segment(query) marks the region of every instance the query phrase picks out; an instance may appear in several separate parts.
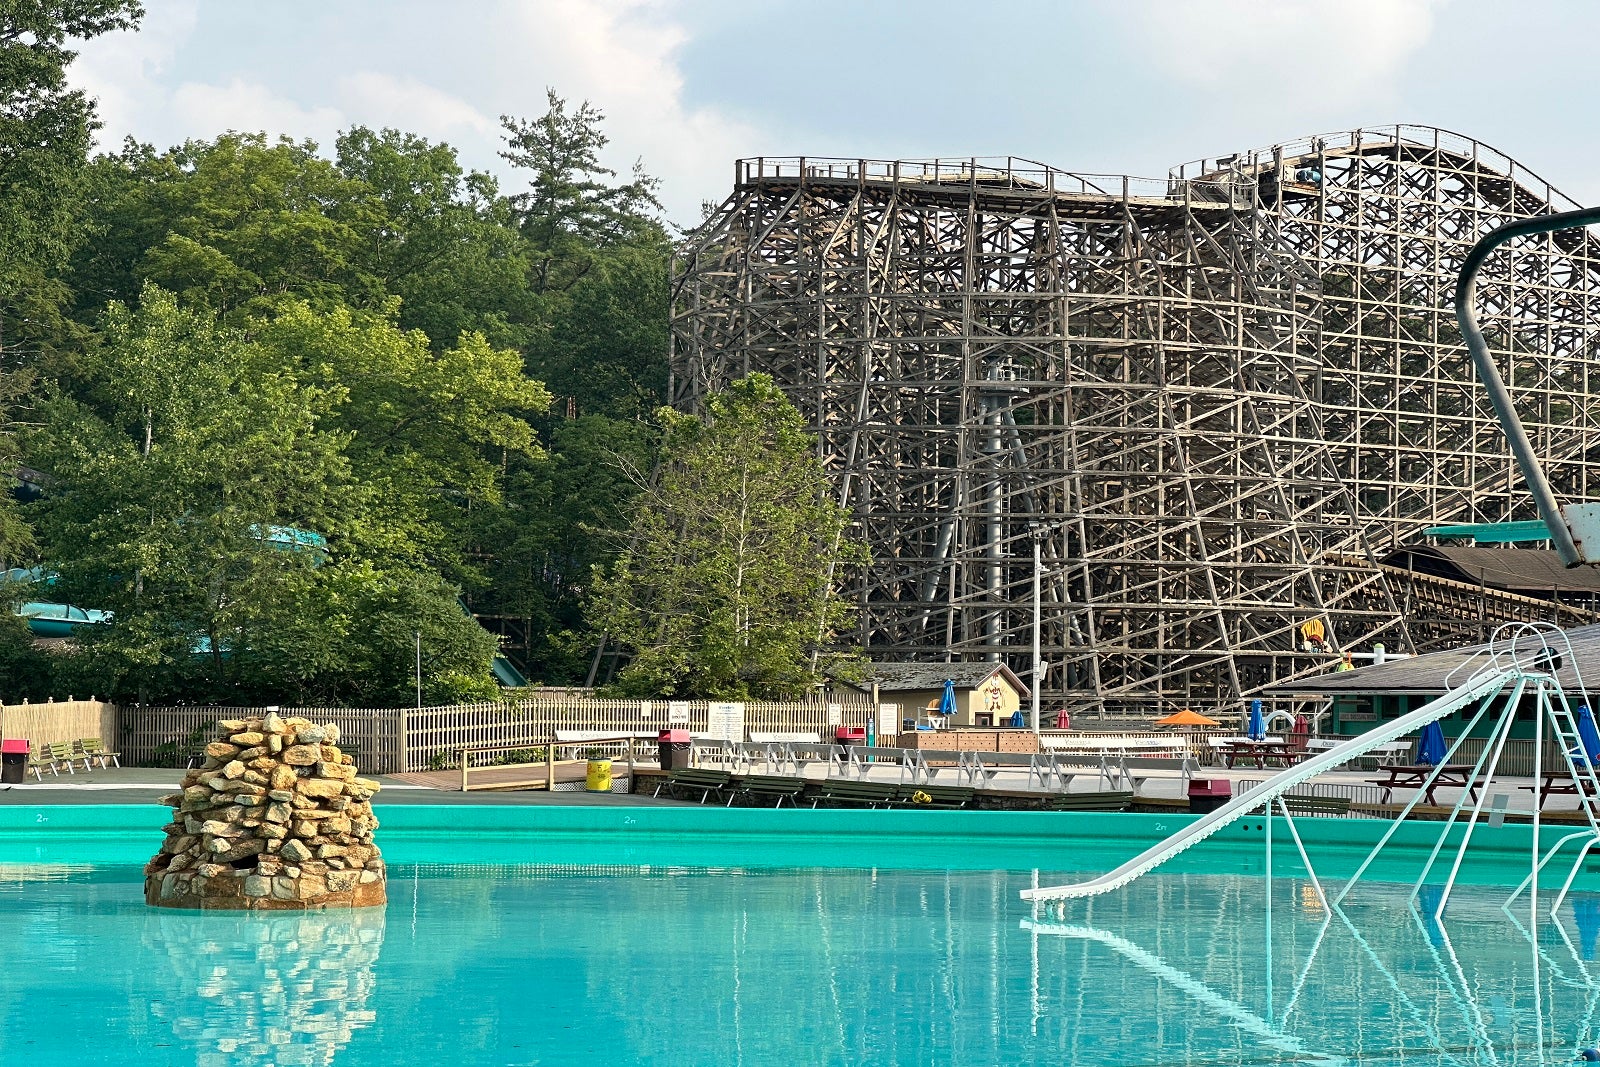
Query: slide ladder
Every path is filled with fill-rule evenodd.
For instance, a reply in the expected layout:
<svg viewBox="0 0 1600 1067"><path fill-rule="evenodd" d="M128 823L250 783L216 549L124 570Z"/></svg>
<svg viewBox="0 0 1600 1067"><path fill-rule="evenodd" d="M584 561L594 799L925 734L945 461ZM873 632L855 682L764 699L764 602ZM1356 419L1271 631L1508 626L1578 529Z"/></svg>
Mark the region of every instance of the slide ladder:
<svg viewBox="0 0 1600 1067"><path fill-rule="evenodd" d="M1491 698L1525 672L1516 666L1481 671L1456 689L1411 712L1286 769L1104 875L1081 883L1021 890L1021 898L1034 902L1095 896L1118 889L1236 821L1259 810L1288 791L1337 766L1409 734L1477 700ZM1573 744L1579 743L1573 726Z"/></svg>

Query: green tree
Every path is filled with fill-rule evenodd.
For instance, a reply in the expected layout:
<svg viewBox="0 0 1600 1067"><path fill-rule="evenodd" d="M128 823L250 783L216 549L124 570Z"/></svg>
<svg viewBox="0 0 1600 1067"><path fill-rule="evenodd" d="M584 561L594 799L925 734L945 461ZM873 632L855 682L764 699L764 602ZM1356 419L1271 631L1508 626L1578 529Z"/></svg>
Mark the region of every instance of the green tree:
<svg viewBox="0 0 1600 1067"><path fill-rule="evenodd" d="M586 101L573 110L552 90L547 90L547 111L536 121L501 116L507 147L500 155L516 166L531 171L528 191L511 197L517 223L530 246L532 258L531 286L538 293L569 288L590 270L599 251L655 239L662 229L654 219L661 207L654 193L660 183L635 162L629 182L614 182L615 172L602 164L599 156L610 140L602 131L603 113Z"/></svg>
<svg viewBox="0 0 1600 1067"><path fill-rule="evenodd" d="M849 513L830 498L827 480L802 416L767 375L752 374L711 397L703 420L664 408L659 414L664 434L657 477L643 488L631 507L626 545L609 574L595 580L595 621L633 654L619 678L619 687L630 694L658 696L769 697L793 695L818 678L826 645L849 619L851 607L835 594L840 568L865 561L865 549L847 536Z"/></svg>
<svg viewBox="0 0 1600 1067"><path fill-rule="evenodd" d="M111 611L111 623L84 632L87 659L100 691L138 699L347 701L409 698L412 691L374 663L412 663L412 633L423 631L430 697L452 699L492 690L488 669L495 642L459 609L456 590L372 529L378 502L393 486L360 479L356 441L364 428L340 422L353 405L353 393L331 374L300 376L306 365L283 358L284 336L254 337L219 322L213 312L183 307L172 294L150 286L137 309L113 303L83 395L50 404L51 423L36 448L52 480L38 508L49 564L60 574L59 593L73 602ZM324 534L327 547L314 550L284 542L285 526ZM286 317L315 327L317 315L297 304Z"/></svg>

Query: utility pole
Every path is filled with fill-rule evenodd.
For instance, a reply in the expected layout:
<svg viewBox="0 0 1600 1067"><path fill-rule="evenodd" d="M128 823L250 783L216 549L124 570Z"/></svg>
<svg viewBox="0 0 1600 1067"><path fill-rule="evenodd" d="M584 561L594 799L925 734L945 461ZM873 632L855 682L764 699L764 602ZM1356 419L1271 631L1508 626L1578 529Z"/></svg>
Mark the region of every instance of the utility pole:
<svg viewBox="0 0 1600 1067"><path fill-rule="evenodd" d="M415 647L416 651L415 668L416 692L416 707L421 710L422 704L422 687L420 631L415 631Z"/></svg>

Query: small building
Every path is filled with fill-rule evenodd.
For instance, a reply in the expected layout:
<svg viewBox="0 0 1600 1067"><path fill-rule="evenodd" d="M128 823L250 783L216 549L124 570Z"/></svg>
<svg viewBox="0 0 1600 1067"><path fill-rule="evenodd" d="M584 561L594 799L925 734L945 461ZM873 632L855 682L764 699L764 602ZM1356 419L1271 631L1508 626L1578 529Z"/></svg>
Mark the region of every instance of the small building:
<svg viewBox="0 0 1600 1067"><path fill-rule="evenodd" d="M863 681L853 684L861 690L871 692L877 705L896 704L900 709L900 719L925 722L940 709L946 680L954 682L956 714L938 725L952 727L1001 727L1009 725L1030 691L1004 663L981 662L874 663L869 666Z"/></svg>
<svg viewBox="0 0 1600 1067"><path fill-rule="evenodd" d="M1356 735L1415 710L1447 692L1447 680L1457 686L1479 665L1486 663L1486 645L1473 645L1280 683L1266 691L1269 696L1299 698L1325 698L1328 712L1320 717L1319 733L1336 735ZM1574 654L1563 659L1555 673L1573 706L1590 702L1591 694L1584 693L1580 679L1600 679L1600 624L1564 631ZM1533 699L1530 695L1518 709L1511 733L1512 738L1532 738L1534 726ZM1440 720L1447 736L1456 737L1476 711L1476 705L1456 711ZM1473 732L1475 737L1489 729L1486 721Z"/></svg>

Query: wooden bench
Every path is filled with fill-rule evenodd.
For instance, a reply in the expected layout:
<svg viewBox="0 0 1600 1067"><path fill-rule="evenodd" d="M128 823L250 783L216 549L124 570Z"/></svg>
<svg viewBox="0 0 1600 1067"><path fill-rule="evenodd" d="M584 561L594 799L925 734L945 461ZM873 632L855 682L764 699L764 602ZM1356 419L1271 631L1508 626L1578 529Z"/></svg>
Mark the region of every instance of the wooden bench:
<svg viewBox="0 0 1600 1067"><path fill-rule="evenodd" d="M849 804L859 804L874 808L892 803L901 787L894 783L837 779L827 779L818 783L816 788L810 795L813 809L822 801Z"/></svg>
<svg viewBox="0 0 1600 1067"><path fill-rule="evenodd" d="M786 798L793 806L797 806L797 799L808 784L805 778L773 775L748 775L733 781L729 789L728 806L732 806L734 800L741 796L777 798L774 807L781 807Z"/></svg>
<svg viewBox="0 0 1600 1067"><path fill-rule="evenodd" d="M1133 791L1100 791L1098 792L1070 793L1055 794L1049 797L1045 804L1045 810L1054 811L1125 811L1132 803L1135 795Z"/></svg>
<svg viewBox="0 0 1600 1067"><path fill-rule="evenodd" d="M920 786L901 786L891 804L896 807L954 810L964 808L971 800L975 791L972 787L925 784ZM912 798L919 792L930 799L920 803Z"/></svg>
<svg viewBox="0 0 1600 1067"><path fill-rule="evenodd" d="M700 803L704 804L707 798L714 793L720 794L731 785L732 776L729 771L691 768L670 771L665 780L658 784L653 796L659 796L663 788L668 789L670 796L679 788L701 791Z"/></svg>
<svg viewBox="0 0 1600 1067"><path fill-rule="evenodd" d="M1283 795L1281 799L1284 807L1290 814L1333 815L1341 816L1348 815L1352 802L1351 798L1343 797L1307 796Z"/></svg>

